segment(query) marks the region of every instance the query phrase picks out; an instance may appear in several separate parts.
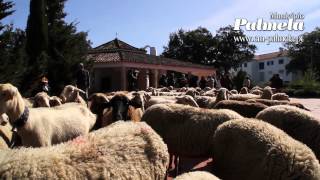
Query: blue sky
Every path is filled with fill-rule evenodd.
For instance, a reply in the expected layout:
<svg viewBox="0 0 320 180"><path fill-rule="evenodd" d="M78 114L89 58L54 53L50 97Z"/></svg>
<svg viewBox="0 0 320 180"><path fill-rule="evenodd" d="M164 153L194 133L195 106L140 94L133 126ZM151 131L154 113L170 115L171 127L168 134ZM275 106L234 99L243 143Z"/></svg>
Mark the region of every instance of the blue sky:
<svg viewBox="0 0 320 180"><path fill-rule="evenodd" d="M181 28L191 30L201 26L209 29L214 34L218 28L231 24L232 26L236 18L245 18L251 21L256 21L257 18L264 18L265 21L270 21L270 12L285 13L300 13L305 15L305 32L311 32L315 27L320 26L320 0L267 0L263 1L253 0L167 0L156 1L144 0L68 0L65 9L68 15L65 19L69 22L78 22L77 26L79 31L87 31L93 47L114 39L118 32L118 38L128 43L137 47L143 47L146 45L156 46L158 54L162 52L163 46L167 45L169 38L169 34L176 31ZM11 16L5 19L5 22L12 22L16 27L25 28L29 11L29 1L25 0L13 0L16 5L15 8L16 12ZM270 43L269 46L264 43L256 43L258 48L257 54L275 51L282 45L279 43ZM268 32L254 32L244 31L248 35L268 35ZM293 35L299 34L304 32L283 32L279 34L285 35L289 33Z"/></svg>

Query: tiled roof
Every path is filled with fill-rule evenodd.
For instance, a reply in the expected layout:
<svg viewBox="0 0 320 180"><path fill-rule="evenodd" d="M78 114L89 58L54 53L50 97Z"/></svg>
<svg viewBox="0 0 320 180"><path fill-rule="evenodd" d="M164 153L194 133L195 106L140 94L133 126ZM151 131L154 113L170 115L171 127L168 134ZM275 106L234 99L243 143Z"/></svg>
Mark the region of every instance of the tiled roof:
<svg viewBox="0 0 320 180"><path fill-rule="evenodd" d="M288 51L277 51L279 52L274 52L265 54L257 55L253 58L258 61L267 60L279 57L283 57L288 55Z"/></svg>
<svg viewBox="0 0 320 180"><path fill-rule="evenodd" d="M117 52L107 52L103 53L96 53L90 54L86 57L89 59L93 59L95 62L102 63L113 62L117 62L121 61L121 58L119 53Z"/></svg>
<svg viewBox="0 0 320 180"><path fill-rule="evenodd" d="M146 54L146 51L136 48L120 40L116 39L95 48L89 52L87 58L92 60L96 63L111 63L122 62L132 62L149 64L162 65L179 66L199 68L207 69L212 67L201 65L196 64L189 62L182 61L174 59L167 58Z"/></svg>
<svg viewBox="0 0 320 180"><path fill-rule="evenodd" d="M92 51L100 51L98 52L106 51L110 51L119 50L133 51L139 53L143 53L147 52L145 50L134 47L116 38L117 39L115 39L111 41L101 45L93 49Z"/></svg>

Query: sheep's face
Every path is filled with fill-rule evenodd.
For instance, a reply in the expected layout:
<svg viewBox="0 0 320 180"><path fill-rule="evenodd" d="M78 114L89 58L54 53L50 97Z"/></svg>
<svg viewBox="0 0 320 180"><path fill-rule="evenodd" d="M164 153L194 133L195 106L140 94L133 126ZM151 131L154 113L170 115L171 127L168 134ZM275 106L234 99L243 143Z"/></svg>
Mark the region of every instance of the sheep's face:
<svg viewBox="0 0 320 180"><path fill-rule="evenodd" d="M216 97L217 101L228 100L229 99L229 95L231 95L231 93L227 90L229 89L224 88L220 88L217 92L217 99Z"/></svg>
<svg viewBox="0 0 320 180"><path fill-rule="evenodd" d="M121 94L117 94L107 103L103 103L106 105L103 107L108 108L108 107L112 108L112 111L113 121L124 120L130 120L130 117L128 117L128 112L129 106L132 106L136 108L141 108L141 105L134 101L130 101L128 97L125 95Z"/></svg>
<svg viewBox="0 0 320 180"><path fill-rule="evenodd" d="M33 108L34 107L50 107L49 98L50 98L46 93L42 92L40 93L39 93L36 95L34 100L35 100Z"/></svg>
<svg viewBox="0 0 320 180"><path fill-rule="evenodd" d="M248 94L248 88L246 87L242 87L240 91L240 94Z"/></svg>
<svg viewBox="0 0 320 180"><path fill-rule="evenodd" d="M63 102L63 103L70 102L74 102L74 101L79 94L79 92L84 94L86 93L82 90L76 87L71 85L67 85L63 90L60 96Z"/></svg>
<svg viewBox="0 0 320 180"><path fill-rule="evenodd" d="M129 118L127 117L130 100L126 97L128 96L115 95L110 101L111 102L107 103L108 105L108 106L112 108L112 112L113 120L115 121L122 120L126 120Z"/></svg>
<svg viewBox="0 0 320 180"><path fill-rule="evenodd" d="M18 93L18 89L10 84L0 84L0 114L6 113L7 112L7 108L11 105L10 104L14 98Z"/></svg>

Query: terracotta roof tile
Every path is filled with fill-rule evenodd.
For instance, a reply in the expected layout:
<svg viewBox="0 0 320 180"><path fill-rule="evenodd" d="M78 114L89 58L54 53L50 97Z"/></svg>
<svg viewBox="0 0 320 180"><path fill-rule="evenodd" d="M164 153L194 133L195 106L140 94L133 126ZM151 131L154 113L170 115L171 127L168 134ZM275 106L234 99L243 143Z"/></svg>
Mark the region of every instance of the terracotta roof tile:
<svg viewBox="0 0 320 180"><path fill-rule="evenodd" d="M283 57L288 55L288 51L282 51L277 52L274 52L265 54L257 55L253 58L258 61L267 60L279 57Z"/></svg>
<svg viewBox="0 0 320 180"><path fill-rule="evenodd" d="M118 52L113 52L115 53L98 53L90 54L88 55L88 59L92 59L96 62L102 63L115 62L120 62L121 60L120 56Z"/></svg>

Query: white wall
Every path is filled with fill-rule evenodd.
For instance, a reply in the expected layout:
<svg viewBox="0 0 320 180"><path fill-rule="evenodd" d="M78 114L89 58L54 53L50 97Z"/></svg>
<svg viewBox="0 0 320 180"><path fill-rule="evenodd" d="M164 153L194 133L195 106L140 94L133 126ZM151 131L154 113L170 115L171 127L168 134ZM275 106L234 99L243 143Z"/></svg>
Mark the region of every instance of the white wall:
<svg viewBox="0 0 320 180"><path fill-rule="evenodd" d="M248 67L245 67L245 63L242 64L240 69L241 69L246 72L251 78L254 82L256 84L263 84L269 81L273 74L279 74L281 78L282 78L284 82L290 82L294 79L292 73L287 73L285 66L290 62L290 58L288 57L275 57L275 58L263 60L251 60L250 62L246 62L247 66ZM260 63L264 63L264 69L260 69L259 66ZM279 64L279 60L281 60L284 62L281 64Z"/></svg>

